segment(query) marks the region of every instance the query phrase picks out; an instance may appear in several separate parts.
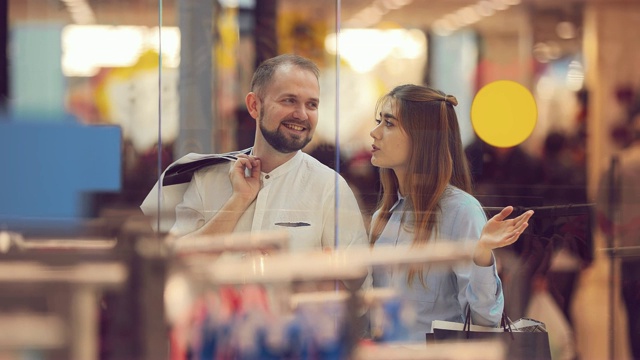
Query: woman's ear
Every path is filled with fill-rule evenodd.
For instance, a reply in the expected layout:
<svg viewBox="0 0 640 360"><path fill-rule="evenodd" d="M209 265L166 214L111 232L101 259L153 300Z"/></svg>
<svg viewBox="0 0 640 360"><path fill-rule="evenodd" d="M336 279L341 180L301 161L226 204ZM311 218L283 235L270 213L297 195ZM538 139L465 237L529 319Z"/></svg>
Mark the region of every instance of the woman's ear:
<svg viewBox="0 0 640 360"><path fill-rule="evenodd" d="M249 113L252 117L252 118L257 119L259 115L259 99L257 95L253 92L249 92L246 96L245 101L246 106Z"/></svg>

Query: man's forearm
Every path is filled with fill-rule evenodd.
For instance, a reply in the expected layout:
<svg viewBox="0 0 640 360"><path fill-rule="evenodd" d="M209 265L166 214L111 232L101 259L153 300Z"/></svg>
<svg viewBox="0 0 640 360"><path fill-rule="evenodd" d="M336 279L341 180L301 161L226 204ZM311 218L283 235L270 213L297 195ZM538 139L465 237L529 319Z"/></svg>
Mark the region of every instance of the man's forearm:
<svg viewBox="0 0 640 360"><path fill-rule="evenodd" d="M224 234L233 232L240 218L248 208L252 201L249 201L240 197L232 196L216 214L216 215L207 222L200 228L190 233L183 236L182 238L186 238L203 236Z"/></svg>

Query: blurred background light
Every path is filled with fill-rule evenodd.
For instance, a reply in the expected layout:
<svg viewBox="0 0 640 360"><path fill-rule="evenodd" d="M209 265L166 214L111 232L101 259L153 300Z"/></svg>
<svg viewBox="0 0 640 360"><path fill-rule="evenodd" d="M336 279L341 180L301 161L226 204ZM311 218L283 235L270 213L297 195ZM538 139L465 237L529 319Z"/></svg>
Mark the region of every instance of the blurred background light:
<svg viewBox="0 0 640 360"><path fill-rule="evenodd" d="M579 61L570 61L569 68L567 75L566 84L569 90L573 91L577 91L583 88L585 75L584 73L584 69L582 65Z"/></svg>
<svg viewBox="0 0 640 360"><path fill-rule="evenodd" d="M140 26L75 25L68 25L62 29L62 68L64 76L77 77L88 77L96 75L100 68L123 67L133 66L142 54L147 49L159 50L159 44L158 27L151 28ZM180 30L176 27L162 27L162 43L163 67L178 68L180 57Z"/></svg>
<svg viewBox="0 0 640 360"><path fill-rule="evenodd" d="M404 59L414 59L424 55L426 51L426 37L422 31L415 29L389 29L385 30L377 29L345 29L340 34L340 39L339 44L341 57L357 72L362 73L369 71L384 60L389 57ZM336 54L336 34L332 33L327 36L325 40L325 48L331 54Z"/></svg>
<svg viewBox="0 0 640 360"><path fill-rule="evenodd" d="M568 21L562 21L564 22L559 22L556 26L556 34L557 34L559 38L567 40L568 39L572 39L576 37L576 28L574 24Z"/></svg>

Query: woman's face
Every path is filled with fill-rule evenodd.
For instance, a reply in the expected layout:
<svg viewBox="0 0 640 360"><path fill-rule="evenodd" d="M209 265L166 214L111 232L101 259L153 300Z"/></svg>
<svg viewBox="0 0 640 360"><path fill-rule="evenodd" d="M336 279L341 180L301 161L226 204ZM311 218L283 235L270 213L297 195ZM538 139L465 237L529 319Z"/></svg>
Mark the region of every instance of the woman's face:
<svg viewBox="0 0 640 360"><path fill-rule="evenodd" d="M394 101L385 101L378 114L376 114L376 126L371 130L370 135L373 138L371 163L376 167L393 169L396 173L405 173L408 166L411 152L411 142L409 137L401 127L399 121L394 114L396 114L396 105Z"/></svg>

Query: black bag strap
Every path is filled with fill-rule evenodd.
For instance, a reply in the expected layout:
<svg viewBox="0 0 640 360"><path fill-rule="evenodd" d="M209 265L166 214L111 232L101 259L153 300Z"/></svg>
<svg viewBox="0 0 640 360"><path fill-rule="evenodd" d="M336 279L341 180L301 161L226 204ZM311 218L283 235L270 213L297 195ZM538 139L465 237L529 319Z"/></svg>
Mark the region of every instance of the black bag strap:
<svg viewBox="0 0 640 360"><path fill-rule="evenodd" d="M506 316L505 312L503 311L501 319L501 327L503 328L504 332L508 332L509 333L512 340L514 340L513 332L511 327L511 323L510 319Z"/></svg>
<svg viewBox="0 0 640 360"><path fill-rule="evenodd" d="M463 326L463 330L465 333L467 340L470 336L471 314L470 309L470 305L467 304L465 318L465 322Z"/></svg>
<svg viewBox="0 0 640 360"><path fill-rule="evenodd" d="M502 327L504 332L508 332L512 340L514 340L514 338L510 320L506 314L503 309L501 318L500 327ZM463 326L463 330L465 333L467 339L470 337L471 315L470 305L467 304L465 317L465 321Z"/></svg>

